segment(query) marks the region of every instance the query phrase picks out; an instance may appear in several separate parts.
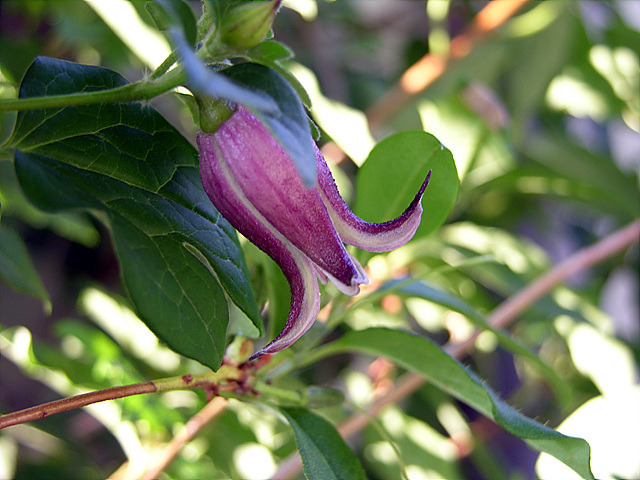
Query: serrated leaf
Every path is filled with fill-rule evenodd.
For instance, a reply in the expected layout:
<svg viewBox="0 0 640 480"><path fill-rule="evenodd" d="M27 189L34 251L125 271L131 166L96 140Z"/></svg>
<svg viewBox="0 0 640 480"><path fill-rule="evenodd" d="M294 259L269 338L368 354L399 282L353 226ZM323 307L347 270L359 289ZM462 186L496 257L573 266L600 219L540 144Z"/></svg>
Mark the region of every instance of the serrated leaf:
<svg viewBox="0 0 640 480"><path fill-rule="evenodd" d="M246 105L265 125L292 158L305 184L312 185L316 182L316 173L315 152L308 119L303 106L295 91L287 81L277 72L264 66L250 63L246 63L231 67L220 72L235 83L266 94L276 102L279 111L265 111Z"/></svg>
<svg viewBox="0 0 640 480"><path fill-rule="evenodd" d="M456 200L459 182L456 167L451 154L434 136L422 131L408 131L388 137L375 146L358 172L354 210L356 214L368 221L379 222L390 220L401 214L414 197L429 170L432 171L430 182L426 189L422 202L424 210L420 226L413 238L419 238L432 232L446 220Z"/></svg>
<svg viewBox="0 0 640 480"><path fill-rule="evenodd" d="M355 454L351 451L332 424L318 415L300 407L281 407L281 411L294 430L296 441L303 463L306 480L366 480L366 476L363 468Z"/></svg>
<svg viewBox="0 0 640 480"><path fill-rule="evenodd" d="M24 242L18 233L7 225L0 224L0 277L10 285L17 290L35 297L39 299L43 302L45 309L51 310L51 303L49 297L34 266L26 246Z"/></svg>
<svg viewBox="0 0 640 480"><path fill-rule="evenodd" d="M150 301L156 305L146 306L142 319L159 335L182 354L196 358L210 366L222 359L188 347L190 341L197 345L206 335L187 340L171 338L173 325L180 325L184 335L206 325L208 336L215 335L215 348L222 349L226 324L226 304L218 294L212 294L211 298L199 291L192 275L204 280L206 267L183 246L185 242L197 249L208 261L228 295L249 317L262 333L263 326L250 283L246 264L234 230L212 205L202 187L197 168L197 151L153 109L135 103L94 105L22 112L18 116L11 142L19 151L16 155L16 167L21 184L31 201L41 208L49 210L88 208L104 211L111 225L125 283L137 308ZM125 80L114 71L40 57L29 67L21 86L21 96L39 96L105 89L126 84ZM131 245L129 235L137 237L144 252L153 252L150 263L137 262L135 256L128 254ZM161 282L150 289L153 295L144 293L142 278L157 283L164 274L171 278L164 293ZM220 290L217 282L207 271L203 292ZM166 312L159 307L164 301L178 301ZM179 312L184 318L169 318L169 312Z"/></svg>
<svg viewBox="0 0 640 480"><path fill-rule="evenodd" d="M406 332L384 328L371 328L365 330L349 332L328 346L325 353L358 352L384 356L392 360L404 368L417 372L433 384L495 421L506 430L524 440L535 449L548 453L560 460L586 479L594 480L589 464L590 448L584 439L565 436L523 415L500 399L496 393L473 373L447 354L429 340Z"/></svg>

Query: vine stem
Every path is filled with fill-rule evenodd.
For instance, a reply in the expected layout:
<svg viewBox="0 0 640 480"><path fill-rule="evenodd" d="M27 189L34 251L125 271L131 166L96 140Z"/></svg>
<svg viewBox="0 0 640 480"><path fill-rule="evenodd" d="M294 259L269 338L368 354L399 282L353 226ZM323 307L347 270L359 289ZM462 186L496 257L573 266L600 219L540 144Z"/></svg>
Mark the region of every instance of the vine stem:
<svg viewBox="0 0 640 480"><path fill-rule="evenodd" d="M487 317L488 324L494 328L503 328L511 323L532 305L570 277L604 261L614 255L623 251L640 240L640 218L594 244L581 249L501 303ZM421 375L412 372L404 374L396 383L390 392L376 400L367 410L368 415L361 413L354 414L341 423L337 428L343 438L348 439L362 430L370 422L370 416L375 416L388 405L399 402L413 393L427 382ZM299 453L294 453L281 462L277 471L271 480L285 480L297 475L302 467ZM444 348L450 355L459 359L473 350L479 332L476 332L468 341L455 344L448 343Z"/></svg>
<svg viewBox="0 0 640 480"><path fill-rule="evenodd" d="M184 71L180 68L176 68L153 80L143 80L111 89L58 95L10 99L0 101L0 112L9 111L17 111L50 108L60 108L72 106L112 102L126 102L142 100L147 100L166 92L180 85L185 80Z"/></svg>
<svg viewBox="0 0 640 480"><path fill-rule="evenodd" d="M195 376L190 374L123 386L118 386L65 398L32 407L5 415L0 416L0 430L7 427L44 418L51 415L68 411L100 402L122 398L134 395L183 389L192 389L197 388L214 389L224 383L235 380L240 380L245 373L236 367L229 365L224 365L217 371Z"/></svg>

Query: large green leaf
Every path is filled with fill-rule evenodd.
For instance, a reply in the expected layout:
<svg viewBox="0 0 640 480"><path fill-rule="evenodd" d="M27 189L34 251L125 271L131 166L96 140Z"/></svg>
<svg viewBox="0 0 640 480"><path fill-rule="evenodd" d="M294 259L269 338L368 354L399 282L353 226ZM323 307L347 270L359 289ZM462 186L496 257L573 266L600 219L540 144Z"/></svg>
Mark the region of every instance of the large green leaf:
<svg viewBox="0 0 640 480"><path fill-rule="evenodd" d="M297 445L302 458L306 480L366 480L365 472L357 457L349 448L331 423L311 411L298 407L281 407L282 412L294 430Z"/></svg>
<svg viewBox="0 0 640 480"><path fill-rule="evenodd" d="M48 295L33 264L25 243L17 232L4 224L0 224L0 277L16 289L23 292L39 298L44 304L46 309L50 309L51 305Z"/></svg>
<svg viewBox="0 0 640 480"><path fill-rule="evenodd" d="M216 368L222 357L227 319L226 301L219 284L262 332L263 326L250 284L247 268L234 230L211 204L200 183L197 167L197 151L152 108L135 103L93 105L20 112L10 143L17 148L16 170L24 191L33 203L45 210L91 209L104 211L111 227L125 285L139 314L155 333L180 353ZM124 85L126 81L114 71L39 57L27 71L20 90L21 97L26 97L98 90Z"/></svg>
<svg viewBox="0 0 640 480"><path fill-rule="evenodd" d="M565 463L586 479L594 479L589 466L590 448L587 442L582 439L565 436L523 415L500 399L496 393L476 376L426 338L395 330L383 328L372 328L364 330L349 332L336 341L328 345L324 354L330 354L355 351L388 357L403 367L418 373L435 385L485 415L493 419L509 432L523 439L532 447L550 454Z"/></svg>
<svg viewBox="0 0 640 480"><path fill-rule="evenodd" d="M356 197L354 209L356 213L367 221L382 222L397 217L408 206L417 192L428 171L432 171L430 182L425 192L422 202L424 210L420 226L416 233L415 238L427 235L440 226L447 218L456 200L459 182L456 167L451 154L434 136L422 131L408 131L391 136L378 143L358 172Z"/></svg>

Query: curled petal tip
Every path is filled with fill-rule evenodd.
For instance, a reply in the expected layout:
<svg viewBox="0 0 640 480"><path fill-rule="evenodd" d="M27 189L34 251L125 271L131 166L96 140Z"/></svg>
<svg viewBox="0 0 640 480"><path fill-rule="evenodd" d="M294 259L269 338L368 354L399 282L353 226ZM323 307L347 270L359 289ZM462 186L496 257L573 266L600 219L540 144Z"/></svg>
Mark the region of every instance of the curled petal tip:
<svg viewBox="0 0 640 480"><path fill-rule="evenodd" d="M411 203L399 217L383 223L372 223L364 221L353 213L340 195L334 180L326 163L319 151L317 151L318 187L336 229L342 241L371 252L381 252L393 250L407 243L414 235L420 223L422 211L421 199L432 175L430 169L418 192Z"/></svg>

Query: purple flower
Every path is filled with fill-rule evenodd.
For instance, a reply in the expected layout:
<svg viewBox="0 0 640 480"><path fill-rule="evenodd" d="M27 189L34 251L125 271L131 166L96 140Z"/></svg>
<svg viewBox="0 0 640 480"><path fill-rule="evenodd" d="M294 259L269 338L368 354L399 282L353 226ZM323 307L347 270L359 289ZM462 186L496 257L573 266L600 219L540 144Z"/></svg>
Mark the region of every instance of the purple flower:
<svg viewBox="0 0 640 480"><path fill-rule="evenodd" d="M289 315L285 328L274 340L252 357L277 352L291 345L311 327L319 311L320 297L316 275L324 282L331 280L340 291L348 295L356 295L359 291L359 285L368 283L368 277L361 265L344 247L343 242L374 252L389 251L403 245L411 239L419 225L422 211L421 199L429 179L428 175L409 207L397 218L388 222L377 224L366 222L354 215L341 197L328 167L320 151L316 147L317 187L305 187L290 156L282 148L265 126L244 107L240 106L213 134L199 133L197 138L200 154L200 173L204 188L213 203L226 219L249 240L270 256L280 267L288 280L291 290L291 302Z"/></svg>

